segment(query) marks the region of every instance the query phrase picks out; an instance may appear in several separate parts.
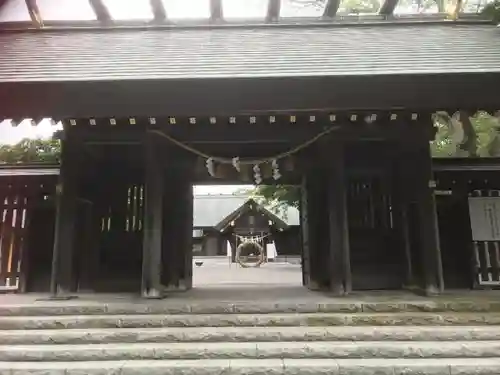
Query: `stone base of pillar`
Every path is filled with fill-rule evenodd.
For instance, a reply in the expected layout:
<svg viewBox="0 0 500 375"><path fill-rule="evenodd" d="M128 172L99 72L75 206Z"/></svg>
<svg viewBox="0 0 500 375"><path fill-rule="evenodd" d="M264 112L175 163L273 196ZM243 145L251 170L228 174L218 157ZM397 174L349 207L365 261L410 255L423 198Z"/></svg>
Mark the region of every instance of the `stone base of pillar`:
<svg viewBox="0 0 500 375"><path fill-rule="evenodd" d="M178 285L171 284L164 287L164 291L167 292L184 292L188 290L187 285L186 287L185 282L181 281L180 281Z"/></svg>
<svg viewBox="0 0 500 375"><path fill-rule="evenodd" d="M336 297L341 297L346 295L347 294L343 286L337 285L335 286L331 286L329 290L329 294Z"/></svg>
<svg viewBox="0 0 500 375"><path fill-rule="evenodd" d="M153 288L148 289L150 290L144 291L143 290L142 296L143 298L150 299L161 299L163 298L163 294L160 290Z"/></svg>
<svg viewBox="0 0 500 375"><path fill-rule="evenodd" d="M441 293L440 289L436 286L426 286L425 291L425 295L428 296L436 296L441 294Z"/></svg>
<svg viewBox="0 0 500 375"><path fill-rule="evenodd" d="M311 280L309 280L306 285L307 288L313 291L317 291L321 290L321 288L319 284L315 281Z"/></svg>

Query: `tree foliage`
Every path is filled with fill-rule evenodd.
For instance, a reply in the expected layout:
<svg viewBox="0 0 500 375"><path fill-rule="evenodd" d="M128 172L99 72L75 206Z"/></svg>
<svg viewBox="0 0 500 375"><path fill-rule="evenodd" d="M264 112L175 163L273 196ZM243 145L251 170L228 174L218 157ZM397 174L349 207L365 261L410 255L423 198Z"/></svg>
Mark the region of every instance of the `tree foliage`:
<svg viewBox="0 0 500 375"><path fill-rule="evenodd" d="M431 143L431 149L433 157L496 157L500 156L500 124L499 117L490 115L485 112L479 112L474 116L469 118L474 132L468 136L475 139L467 139L467 134L462 142L455 140L456 134L459 130L460 126L457 116L450 116L446 114L437 113L434 119L434 124L437 129L436 139ZM464 144L467 147L459 147Z"/></svg>
<svg viewBox="0 0 500 375"><path fill-rule="evenodd" d="M5 164L32 163L49 163L54 164L59 162L60 152L60 142L56 139L25 139L14 145L0 145L0 163Z"/></svg>
<svg viewBox="0 0 500 375"><path fill-rule="evenodd" d="M486 17L492 19L495 23L500 23L500 0L496 0L486 5L482 12Z"/></svg>
<svg viewBox="0 0 500 375"><path fill-rule="evenodd" d="M300 187L292 185L262 185L254 188L253 194L256 198L260 198L262 200L267 204L275 208L275 211L280 211L284 210L288 206L299 207L300 195Z"/></svg>
<svg viewBox="0 0 500 375"><path fill-rule="evenodd" d="M398 0L398 8L403 13L442 13L451 12L453 18L458 18L458 12L473 13L481 13L485 18L500 22L500 0L489 1L485 6L483 1L471 0ZM381 7L384 0L341 0L339 14L362 14L377 13ZM306 7L312 6L324 9L327 0L291 0L294 4Z"/></svg>

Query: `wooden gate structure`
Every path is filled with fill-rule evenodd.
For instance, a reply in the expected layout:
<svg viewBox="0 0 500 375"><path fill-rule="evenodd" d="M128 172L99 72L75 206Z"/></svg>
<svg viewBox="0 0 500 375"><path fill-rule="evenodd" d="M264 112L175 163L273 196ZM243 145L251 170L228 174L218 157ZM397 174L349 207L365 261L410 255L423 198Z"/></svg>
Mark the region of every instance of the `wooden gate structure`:
<svg viewBox="0 0 500 375"><path fill-rule="evenodd" d="M192 184L215 181L210 175L223 175L234 181L249 169L247 176L268 183L302 184L301 214L304 284L311 289L327 289L342 296L353 289L414 287L429 294L442 292L450 270L450 286L477 280L476 285L494 285L498 277L497 243L475 243L476 266L465 274L466 263L453 262L454 245L446 219L437 224L435 189L429 143L434 137L432 114L437 111L497 111L500 95L500 41L498 27L481 21L442 22L408 18L387 22L397 2L387 0L382 14L369 20L334 17L339 2L330 1L324 18L314 21L280 22L278 1L270 2L268 17L255 24L225 22L217 6L212 7L212 17L205 23L173 24L158 18L146 25L100 19L86 23L46 23L44 28L0 26L0 118L13 120L50 118L63 124L61 164L57 182L51 177L53 194L40 193L47 184L20 182L16 186L3 176L0 191L3 206L1 283L9 287L24 278L20 290L49 289L55 295L65 295L76 290L139 291L146 297L157 297L166 289L190 289L192 277ZM51 212L43 203L42 195L53 201L54 228L51 237L32 223L51 224L39 218ZM439 217L451 217L458 207L438 199ZM453 172L461 176L466 172L435 170L440 187ZM25 273L19 260L30 254L38 254ZM280 171L277 182L265 171L271 167ZM480 195L493 188L477 185ZM292 156L293 167L286 166Z"/></svg>
<svg viewBox="0 0 500 375"><path fill-rule="evenodd" d="M420 248L415 205L400 206L394 185L391 189L381 184L391 181L370 167L365 170L353 170L349 175L346 193L350 250L350 264L353 289L398 289L419 284L418 277L422 276L419 255ZM91 191L92 177L86 187L87 199L79 199L76 243L78 258L74 263L73 290L106 292L133 291L140 288L144 221L144 184L130 172L123 174L136 178L119 178L120 173L113 173L113 178L100 180L102 188ZM483 196L500 197L500 180L497 175L500 170L500 159L492 158L479 159L446 158L433 160L441 261L445 288L460 289L500 287L500 272L499 241L473 241L468 199ZM0 185L5 198L2 211L0 292L43 292L49 290L54 234L56 189L60 166L32 165L0 166ZM322 258L311 269L310 256L317 257L322 254L317 251L303 251L305 284L314 289L325 289L327 281L317 281L321 271L318 265ZM307 213L319 217L313 210L302 207L302 223L318 229L313 240L326 240L321 231L327 231L328 220L315 222L307 219ZM189 288L181 278L165 281L170 288ZM304 230L304 243L307 250L309 232ZM189 273L190 255L186 254L186 269ZM314 199L321 199L321 195L313 194ZM304 189L303 200L308 195ZM312 273L317 279L310 279Z"/></svg>

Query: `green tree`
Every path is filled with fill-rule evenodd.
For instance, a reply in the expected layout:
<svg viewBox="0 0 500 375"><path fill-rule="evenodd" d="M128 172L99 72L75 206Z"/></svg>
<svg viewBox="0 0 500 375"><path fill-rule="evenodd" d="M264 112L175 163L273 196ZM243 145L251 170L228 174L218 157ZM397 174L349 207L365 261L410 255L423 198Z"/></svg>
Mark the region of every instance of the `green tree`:
<svg viewBox="0 0 500 375"><path fill-rule="evenodd" d="M54 139L25 139L14 145L4 145L0 146L0 163L5 164L34 163L49 163L54 164L59 162L60 152L60 143L58 139L52 138Z"/></svg>
<svg viewBox="0 0 500 375"><path fill-rule="evenodd" d="M416 12L436 11L434 12L444 13L450 10L449 6L455 7L453 18L457 18L460 11L468 13L479 13L483 14L485 18L492 19L497 22L500 22L500 0L489 1L484 7L484 1L470 0L399 0L398 4L398 8L403 9L411 9ZM374 13L378 12L384 0L341 0L339 13L357 14L362 13ZM324 8L327 0L289 0L295 4L307 7L312 6L320 8Z"/></svg>
<svg viewBox="0 0 500 375"><path fill-rule="evenodd" d="M381 4L380 0L342 0L340 7L339 12L344 13L352 14L367 13L374 13L378 11ZM311 6L324 9L328 0L291 0L292 3L305 7L311 7Z"/></svg>
<svg viewBox="0 0 500 375"><path fill-rule="evenodd" d="M261 186L257 186L252 193L253 196L261 200L268 205L272 207L277 211L280 211L284 209L288 206L299 207L300 197L300 186L290 185L263 185Z"/></svg>
<svg viewBox="0 0 500 375"><path fill-rule="evenodd" d="M485 6L482 12L487 18L491 19L495 22L500 23L500 0L495 0Z"/></svg>
<svg viewBox="0 0 500 375"><path fill-rule="evenodd" d="M434 124L437 129L436 139L431 144L431 149L433 157L495 157L500 156L500 117L491 115L485 112L479 112L470 117L463 113L459 117L458 114L451 116L445 113L439 112L434 116ZM469 131L467 129L471 127Z"/></svg>

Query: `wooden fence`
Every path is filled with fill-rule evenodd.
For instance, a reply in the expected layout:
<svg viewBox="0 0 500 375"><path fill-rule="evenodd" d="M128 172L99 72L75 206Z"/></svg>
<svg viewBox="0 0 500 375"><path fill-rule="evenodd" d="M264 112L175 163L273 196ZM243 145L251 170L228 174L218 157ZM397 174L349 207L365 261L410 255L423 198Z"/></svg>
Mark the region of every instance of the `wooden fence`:
<svg viewBox="0 0 500 375"><path fill-rule="evenodd" d="M24 288L25 274L22 269L26 258L29 240L28 229L32 210L50 197L55 190L55 176L45 175L19 175L14 173L0 176L0 292L16 291Z"/></svg>

